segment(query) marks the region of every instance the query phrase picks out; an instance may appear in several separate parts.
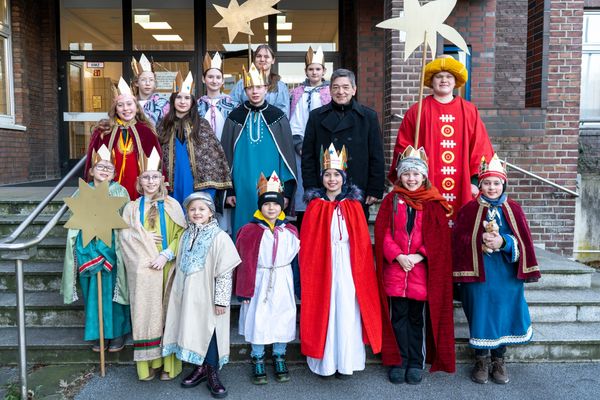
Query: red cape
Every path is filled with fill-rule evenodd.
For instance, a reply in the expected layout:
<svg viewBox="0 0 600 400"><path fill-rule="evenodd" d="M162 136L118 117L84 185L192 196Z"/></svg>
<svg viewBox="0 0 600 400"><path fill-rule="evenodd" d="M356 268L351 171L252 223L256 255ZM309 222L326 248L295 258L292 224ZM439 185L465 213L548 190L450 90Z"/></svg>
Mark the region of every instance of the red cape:
<svg viewBox="0 0 600 400"><path fill-rule="evenodd" d="M238 232L236 240L236 246L242 262L236 269L235 276L235 295L246 298L253 298L255 287L256 272L261 240L266 229L257 223L252 222L243 226ZM298 233L296 227L286 222L284 228L289 230L298 238Z"/></svg>
<svg viewBox="0 0 600 400"><path fill-rule="evenodd" d="M427 261L428 274L427 286L428 298L427 302L429 320L427 324L427 335L426 339L427 347L427 362L431 364L431 372L438 371L455 372L455 351L453 309L453 295L451 253L450 247L451 241L451 235L446 212L439 202L430 201L423 204L423 242L427 252ZM385 197L378 212L375 224L375 245L381 307L383 316L383 329L382 360L384 365L401 365L402 361L393 329L391 323L389 312L388 298L383 288L383 241L386 230L390 227L393 214L393 200L395 193L392 192Z"/></svg>
<svg viewBox="0 0 600 400"><path fill-rule="evenodd" d="M135 138L133 141L132 152L124 156L119 150L119 141L120 131L117 129L112 149L108 149L114 153L115 161L115 176L114 180L118 182L126 188L132 201L136 199L140 196L136 188L136 183L139 173L139 166L142 165L141 160L141 156ZM162 160L162 151L156 133L149 126L142 122L136 122L135 128L139 136L140 145L146 156L150 156L152 148L156 148ZM97 151L104 143L108 148L111 136L111 131L103 133L99 130L95 130L91 137L89 146L87 152L87 158L84 173L85 179L88 179L88 173L91 166L92 150ZM119 172L125 159L125 172L120 180L119 178ZM132 134L132 130L128 128L129 134Z"/></svg>
<svg viewBox="0 0 600 400"><path fill-rule="evenodd" d="M301 309L300 328L301 350L304 355L319 359L323 357L328 324L332 275L331 268L331 222L334 210L339 206L348 225L352 274L361 315L363 330L363 341L371 346L373 353L379 353L381 349L382 332L381 311L370 236L361 205L358 201L348 199L337 202L332 202L314 198L308 205L303 221L301 233L301 247L299 256L301 284Z"/></svg>
<svg viewBox="0 0 600 400"><path fill-rule="evenodd" d="M453 274L455 282L485 282L485 270L483 264L482 249L481 249L483 230L482 222L485 218L484 212L488 209L487 204L479 196L465 205L459 212L453 232L453 260L454 270ZM530 282L536 282L541 276L537 261L529 227L523 211L517 203L508 198L501 206L502 212L510 228L518 243L520 254L519 261L514 265L517 269L517 278Z"/></svg>

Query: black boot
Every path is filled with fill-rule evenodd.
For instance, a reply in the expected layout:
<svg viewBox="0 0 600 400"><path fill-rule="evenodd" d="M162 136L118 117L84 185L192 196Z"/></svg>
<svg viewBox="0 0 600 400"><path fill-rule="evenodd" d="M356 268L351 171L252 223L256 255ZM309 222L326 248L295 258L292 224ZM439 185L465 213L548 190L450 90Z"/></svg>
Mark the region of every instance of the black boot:
<svg viewBox="0 0 600 400"><path fill-rule="evenodd" d="M221 382L218 375L218 369L211 366L212 365L206 365L208 379L207 386L211 393L212 397L217 398L223 398L228 395L227 390Z"/></svg>
<svg viewBox="0 0 600 400"><path fill-rule="evenodd" d="M181 382L181 386L184 388L191 388L196 386L202 382L207 380L207 366L203 364L203 365L198 366L185 378Z"/></svg>
<svg viewBox="0 0 600 400"><path fill-rule="evenodd" d="M284 355L273 355L273 362L275 374L275 377L278 382L286 382L290 380L288 367Z"/></svg>
<svg viewBox="0 0 600 400"><path fill-rule="evenodd" d="M253 377L253 384L258 385L267 384L268 382L266 373L265 368L264 360L264 356L262 357L252 357Z"/></svg>

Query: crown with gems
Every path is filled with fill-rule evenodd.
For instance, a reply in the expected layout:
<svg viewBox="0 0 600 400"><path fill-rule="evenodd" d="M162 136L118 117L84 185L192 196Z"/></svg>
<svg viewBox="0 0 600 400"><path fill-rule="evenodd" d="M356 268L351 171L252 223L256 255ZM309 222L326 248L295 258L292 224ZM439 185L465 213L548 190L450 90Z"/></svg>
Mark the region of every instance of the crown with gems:
<svg viewBox="0 0 600 400"><path fill-rule="evenodd" d="M332 142L326 152L322 147L321 150L321 171L328 169L336 169L344 171L347 169L347 154L345 146L343 146L340 152L337 152Z"/></svg>
<svg viewBox="0 0 600 400"><path fill-rule="evenodd" d="M482 157L479 169L479 173L478 177L480 181L488 177L493 176L497 177L503 180L503 181L507 181L507 175L505 165L499 158L496 153L495 153L488 163L483 155Z"/></svg>
<svg viewBox="0 0 600 400"><path fill-rule="evenodd" d="M275 171L273 171L269 179L267 180L264 174L261 172L259 180L257 186L259 196L265 193L269 192L282 193L283 191L283 185Z"/></svg>
<svg viewBox="0 0 600 400"><path fill-rule="evenodd" d="M149 157L142 153L140 169L140 173L150 171L160 171L161 163L161 158L156 147L153 147Z"/></svg>
<svg viewBox="0 0 600 400"><path fill-rule="evenodd" d="M311 46L309 46L309 48L305 56L305 65L308 66L313 63L318 64L325 65L324 54L321 46L320 45L315 53Z"/></svg>
<svg viewBox="0 0 600 400"><path fill-rule="evenodd" d="M259 71L256 67L254 63L252 63L248 72L245 68L246 67L242 66L243 71L242 72L243 76L244 88L255 86L263 86L268 85L268 79L263 71Z"/></svg>
<svg viewBox="0 0 600 400"><path fill-rule="evenodd" d="M178 70L174 83L173 92L176 93L184 93L191 94L194 84L193 76L190 70L184 81L181 74Z"/></svg>
<svg viewBox="0 0 600 400"><path fill-rule="evenodd" d="M205 72L210 69L217 69L221 71L222 71L222 66L223 62L219 52L216 52L213 58L211 58L208 52L207 52L204 57L203 64L203 72Z"/></svg>
<svg viewBox="0 0 600 400"><path fill-rule="evenodd" d="M153 65L144 54L141 54L139 61L140 62L136 61L135 57L132 57L132 59L131 66L135 76L137 77L143 72L154 72L153 67Z"/></svg>

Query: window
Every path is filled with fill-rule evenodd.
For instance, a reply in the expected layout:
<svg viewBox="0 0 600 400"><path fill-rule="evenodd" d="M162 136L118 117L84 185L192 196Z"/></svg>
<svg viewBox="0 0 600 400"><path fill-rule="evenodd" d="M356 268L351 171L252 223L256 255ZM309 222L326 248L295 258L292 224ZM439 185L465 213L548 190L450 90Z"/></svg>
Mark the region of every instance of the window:
<svg viewBox="0 0 600 400"><path fill-rule="evenodd" d="M11 41L10 8L10 1L0 1L0 127L7 128L16 128L21 129L23 127L15 126L13 96L12 54Z"/></svg>
<svg viewBox="0 0 600 400"><path fill-rule="evenodd" d="M61 50L74 51L111 50L123 50L122 0L60 0L60 24Z"/></svg>
<svg viewBox="0 0 600 400"><path fill-rule="evenodd" d="M165 1L161 0L132 0L132 17L133 49L146 51L153 50L175 50L194 51L194 0Z"/></svg>
<svg viewBox="0 0 600 400"><path fill-rule="evenodd" d="M581 120L595 120L592 122L600 122L600 76L597 74L600 69L600 12L596 11L589 11L584 14L583 35L582 62L580 114Z"/></svg>
<svg viewBox="0 0 600 400"><path fill-rule="evenodd" d="M464 86L458 89L457 88L458 95L466 100L470 100L471 96L471 55L461 50L457 47L453 45L444 45L444 54L450 55L454 58L462 63L466 67L468 74L469 78ZM472 51L471 46L468 46L470 54Z"/></svg>

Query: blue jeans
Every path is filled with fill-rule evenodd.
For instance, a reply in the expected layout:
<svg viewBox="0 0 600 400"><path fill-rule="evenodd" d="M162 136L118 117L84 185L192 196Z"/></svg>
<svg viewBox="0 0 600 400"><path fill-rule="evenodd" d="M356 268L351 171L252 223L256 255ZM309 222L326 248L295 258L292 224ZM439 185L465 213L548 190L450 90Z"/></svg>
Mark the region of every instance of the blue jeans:
<svg viewBox="0 0 600 400"><path fill-rule="evenodd" d="M264 357L265 351L265 345L257 344L251 344L252 351L251 352L251 357L261 358ZM286 352L287 343L273 343L273 348L272 352L274 356L276 355L285 356Z"/></svg>

